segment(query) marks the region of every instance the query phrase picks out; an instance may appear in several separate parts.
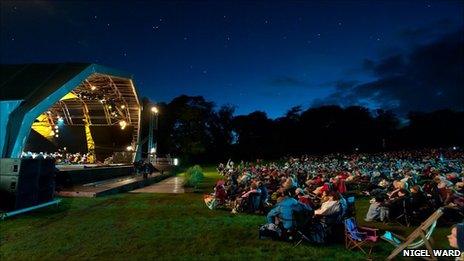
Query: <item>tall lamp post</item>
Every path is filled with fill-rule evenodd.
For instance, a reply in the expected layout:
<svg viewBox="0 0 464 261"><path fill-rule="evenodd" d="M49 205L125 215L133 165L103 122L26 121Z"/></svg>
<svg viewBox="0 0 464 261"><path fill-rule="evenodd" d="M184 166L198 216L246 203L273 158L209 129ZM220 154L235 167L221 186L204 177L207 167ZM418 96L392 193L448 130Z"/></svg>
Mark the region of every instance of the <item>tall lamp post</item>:
<svg viewBox="0 0 464 261"><path fill-rule="evenodd" d="M154 128L158 129L158 115L159 111L157 107L156 106L152 106L151 108L151 112L149 124L149 132L148 149L149 161L152 162L152 157L156 152L156 147L154 141L154 136L153 132Z"/></svg>

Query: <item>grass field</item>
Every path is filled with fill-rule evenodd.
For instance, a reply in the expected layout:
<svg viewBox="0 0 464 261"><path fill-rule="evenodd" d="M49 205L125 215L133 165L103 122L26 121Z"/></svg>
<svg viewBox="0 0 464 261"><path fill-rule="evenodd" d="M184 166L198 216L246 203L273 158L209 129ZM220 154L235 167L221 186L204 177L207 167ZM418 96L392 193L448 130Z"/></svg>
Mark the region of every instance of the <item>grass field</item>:
<svg viewBox="0 0 464 261"><path fill-rule="evenodd" d="M172 194L133 194L128 193L98 198L66 198L59 207L54 207L0 222L0 260L79 260L83 259L140 260L154 259L161 260L246 260L259 260L263 259L278 260L306 259L311 260L356 260L365 258L359 251L352 252L345 250L343 245L323 246L312 246L307 244L296 247L289 243L258 239L258 226L264 222L264 217L256 215L233 215L226 211L210 211L202 202L202 193ZM212 168L206 170L206 177L201 186L204 192L210 192L215 180L220 177ZM394 247L381 241L374 250L374 260L383 260ZM448 248L446 238L449 228L440 228L434 233L435 247ZM368 204L367 199L357 202L358 219L362 224L362 216L367 212ZM406 229L396 226L388 226L381 224L369 224L373 226L406 234L412 229Z"/></svg>

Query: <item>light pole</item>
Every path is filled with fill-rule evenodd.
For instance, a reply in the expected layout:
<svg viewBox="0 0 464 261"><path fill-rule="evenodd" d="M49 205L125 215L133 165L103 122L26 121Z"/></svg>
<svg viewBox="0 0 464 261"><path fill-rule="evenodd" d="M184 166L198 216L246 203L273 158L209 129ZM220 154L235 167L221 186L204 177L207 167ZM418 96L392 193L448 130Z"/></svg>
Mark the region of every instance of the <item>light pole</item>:
<svg viewBox="0 0 464 261"><path fill-rule="evenodd" d="M148 149L149 161L152 162L152 154L153 156L155 152L156 154L156 147L154 142L154 138L153 131L155 127L157 130L158 124L158 115L159 111L157 107L156 106L152 106L151 108L151 112L149 124L149 132Z"/></svg>

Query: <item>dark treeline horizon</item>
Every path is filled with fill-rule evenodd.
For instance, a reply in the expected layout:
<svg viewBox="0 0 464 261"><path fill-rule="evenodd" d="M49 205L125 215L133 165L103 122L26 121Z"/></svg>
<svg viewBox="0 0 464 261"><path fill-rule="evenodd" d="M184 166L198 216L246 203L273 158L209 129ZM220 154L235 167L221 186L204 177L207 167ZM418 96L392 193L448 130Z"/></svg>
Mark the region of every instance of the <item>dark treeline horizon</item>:
<svg viewBox="0 0 464 261"><path fill-rule="evenodd" d="M160 109L158 127L155 133L158 156L169 154L173 157L178 157L187 163L215 163L231 158L235 160L276 159L288 155L296 156L304 154L322 154L338 152L348 153L359 152L374 152L412 149L464 147L464 112L446 109L429 112L410 112L402 119L392 111L379 109L375 110L360 106L341 107L337 105L329 105L304 109L299 105L288 110L284 116L271 120L263 111L256 111L246 115L234 115L235 107L227 105L216 108L214 102L205 100L203 96L194 96L180 95L170 102L155 104ZM151 104L148 98L143 98L142 137L146 137L148 132L148 122L151 112ZM143 152L147 151L144 143Z"/></svg>

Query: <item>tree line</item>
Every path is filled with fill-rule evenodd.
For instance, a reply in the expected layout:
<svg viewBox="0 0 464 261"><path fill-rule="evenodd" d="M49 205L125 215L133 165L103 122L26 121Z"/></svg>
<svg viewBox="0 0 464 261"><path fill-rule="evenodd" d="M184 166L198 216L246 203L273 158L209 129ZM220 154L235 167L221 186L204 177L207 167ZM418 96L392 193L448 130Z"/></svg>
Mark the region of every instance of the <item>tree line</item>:
<svg viewBox="0 0 464 261"><path fill-rule="evenodd" d="M372 110L360 106L342 107L335 105L304 109L300 106L293 107L282 117L271 119L262 111L256 111L246 115L234 115L235 110L233 106L224 106L216 108L214 102L205 100L203 96L189 96L183 95L175 98L170 102L157 104L159 111L158 126L155 126L155 139L157 143L157 154L162 156L168 154L174 157L180 157L183 162L214 162L223 161L229 158L250 160L258 158L265 159L275 159L287 155L293 155L341 152L370 152L409 149L462 147L464 143L464 111L443 110L428 112L410 112L403 119L390 110ZM150 109L151 105L148 99L144 97L141 137L148 137L149 117L154 117ZM142 151L147 151L145 142Z"/></svg>

